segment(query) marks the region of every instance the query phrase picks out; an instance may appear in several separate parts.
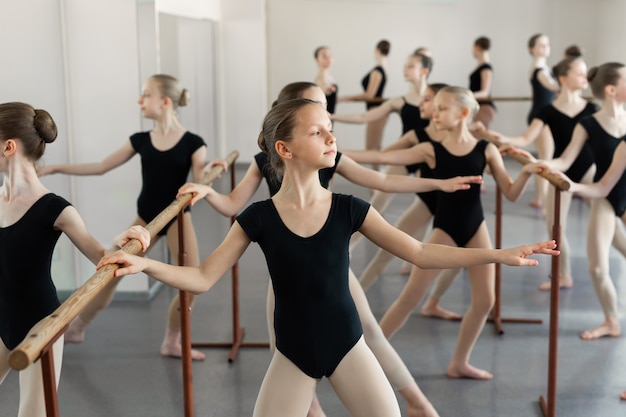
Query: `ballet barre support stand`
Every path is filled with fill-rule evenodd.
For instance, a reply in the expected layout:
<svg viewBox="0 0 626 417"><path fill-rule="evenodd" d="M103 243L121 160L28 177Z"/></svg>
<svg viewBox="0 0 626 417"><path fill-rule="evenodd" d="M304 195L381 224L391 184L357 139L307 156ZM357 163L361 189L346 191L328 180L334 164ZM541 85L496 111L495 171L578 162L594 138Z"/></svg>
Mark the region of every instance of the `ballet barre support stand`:
<svg viewBox="0 0 626 417"><path fill-rule="evenodd" d="M270 347L268 342L244 342L245 328L240 325L240 311L239 288L239 270L238 263L234 263L231 271L232 293L232 341L220 342L194 342L191 346L198 348L230 348L230 353L228 357L228 362L232 363L235 359L239 350L241 347L264 348ZM231 189L235 189L236 183L234 166L231 170ZM235 222L236 216L231 216L231 224Z"/></svg>

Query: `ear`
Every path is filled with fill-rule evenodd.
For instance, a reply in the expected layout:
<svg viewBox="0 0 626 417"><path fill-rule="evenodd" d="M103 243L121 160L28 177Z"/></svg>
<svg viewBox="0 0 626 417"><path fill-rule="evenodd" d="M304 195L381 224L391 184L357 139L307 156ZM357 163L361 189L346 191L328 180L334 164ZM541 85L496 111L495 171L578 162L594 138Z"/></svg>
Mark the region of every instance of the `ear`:
<svg viewBox="0 0 626 417"><path fill-rule="evenodd" d="M172 107L173 105L172 99L168 96L166 96L162 99L164 99L164 107Z"/></svg>
<svg viewBox="0 0 626 417"><path fill-rule="evenodd" d="M467 107L463 107L461 113L463 119L467 119L471 113L470 109Z"/></svg>
<svg viewBox="0 0 626 417"><path fill-rule="evenodd" d="M292 158L292 154L289 148L287 143L281 140L277 140L275 144L275 149L281 159L290 159Z"/></svg>
<svg viewBox="0 0 626 417"><path fill-rule="evenodd" d="M15 153L17 149L17 144L15 140L13 139L9 139L5 142L3 150L3 155L6 157L15 154Z"/></svg>
<svg viewBox="0 0 626 417"><path fill-rule="evenodd" d="M615 96L616 92L616 86L610 84L605 86L604 91L606 96L610 96L611 97Z"/></svg>

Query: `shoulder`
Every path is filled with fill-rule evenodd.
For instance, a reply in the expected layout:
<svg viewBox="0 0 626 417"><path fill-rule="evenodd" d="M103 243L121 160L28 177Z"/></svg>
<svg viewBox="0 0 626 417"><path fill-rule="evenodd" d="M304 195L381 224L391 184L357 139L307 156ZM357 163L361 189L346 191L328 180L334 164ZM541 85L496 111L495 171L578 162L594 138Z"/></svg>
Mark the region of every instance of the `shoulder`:
<svg viewBox="0 0 626 417"><path fill-rule="evenodd" d="M139 132L135 133L130 136L130 141L132 145L136 150L144 144L149 142L150 140L150 134L149 130L144 132Z"/></svg>
<svg viewBox="0 0 626 417"><path fill-rule="evenodd" d="M204 140L200 136L189 131L186 131L181 140L185 140L191 147L196 149L202 146L206 146L206 144Z"/></svg>
<svg viewBox="0 0 626 417"><path fill-rule="evenodd" d="M493 71L493 68L491 64L489 63L483 63L479 68L480 71L488 70Z"/></svg>
<svg viewBox="0 0 626 417"><path fill-rule="evenodd" d="M48 210L55 210L59 213L65 208L72 205L71 203L64 198L56 194L52 193L47 194L40 198L42 204L45 204Z"/></svg>
<svg viewBox="0 0 626 417"><path fill-rule="evenodd" d="M359 198L352 195L333 193L332 197L338 211L342 213L342 216L346 216L349 217L353 230L359 229L366 217L370 207L369 203Z"/></svg>

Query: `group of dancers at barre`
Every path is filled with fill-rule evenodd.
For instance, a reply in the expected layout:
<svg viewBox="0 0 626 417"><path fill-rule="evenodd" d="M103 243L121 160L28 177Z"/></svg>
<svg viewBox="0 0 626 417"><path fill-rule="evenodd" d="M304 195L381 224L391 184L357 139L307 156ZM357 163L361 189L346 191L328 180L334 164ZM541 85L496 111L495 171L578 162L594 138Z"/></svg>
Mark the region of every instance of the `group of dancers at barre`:
<svg viewBox="0 0 626 417"><path fill-rule="evenodd" d="M260 388L253 416L325 416L315 392L319 379L326 377L351 416L401 416L394 388L406 399L408 416L435 417L437 413L390 342L435 281L435 286L421 312L450 319L459 316L439 306L439 299L461 267L468 270L472 297L468 310L463 314L455 349L445 372L452 378L492 379L493 374L470 364L471 353L495 301L495 262L518 267L538 264L530 255L562 256L562 287L571 287L565 235L562 242L549 241L493 250L481 203L482 174L488 170L508 200L518 200L531 176L550 170L565 170L573 181L572 191L591 199L589 259L592 278L606 318L605 323L580 335L586 339L620 335L615 290L608 272L608 252L611 242L622 251L617 217L626 222L626 66L614 62L587 70L581 57L566 58L551 71L545 66L547 36L539 35L528 48L534 56L543 47L540 73L548 73L559 85L557 98L534 115L527 132L518 138L490 132L506 144L527 144L549 128L554 140L554 157L524 165L515 180L508 175L499 148L477 137L495 116L495 105L475 99L488 96L493 69L488 64L489 39L480 38L473 47L480 68L471 88L426 83L433 61L424 47L407 56L404 74L411 87L405 96L375 103L364 115L331 115L327 105L348 100L370 100L370 94L383 96L385 58L391 46L386 40L376 46L377 66L364 81L362 95L341 97L328 69L332 60L329 47L314 52L321 69L315 83L299 82L286 85L265 117L257 141L260 150L241 181L229 194L221 194L210 186L197 183L204 171L224 161L206 162L206 144L202 138L186 130L177 119L178 108L187 104L188 91L172 76L155 75L147 79L138 103L143 116L154 121L154 129L134 134L116 151L97 163L39 166L47 143L54 142L58 131L49 113L23 103L0 103L0 166L4 179L0 192L0 239L3 249L0 261L0 381L9 373L8 356L34 325L60 305L50 273L53 249L62 231L98 268L110 264L119 265L113 280L79 315L53 349L58 384L64 342L83 342L89 323L109 304L121 277L142 271L165 284L196 294L206 292L237 262L251 242L256 242L264 253L271 280L267 296L267 314L272 358ZM142 180L135 222L115 239L114 249L138 238L145 252L154 241L143 227L180 194L192 194L191 206L204 199L223 216L239 215L223 240L209 256L201 261L189 208L182 217L188 266L176 266L119 251L105 253L69 202L46 188L38 178L47 174L101 175L129 161L137 152L141 156ZM384 150L340 151L332 130L333 122L378 122L392 112L401 113L404 135ZM368 304L365 292L393 255L410 263L410 277L401 293L378 323ZM45 416L41 367L38 361L20 373L19 417ZM350 250L357 232L382 249L358 281L350 266ZM165 356L181 356L179 299L172 300L160 353ZM416 193L416 199L394 228L378 213L394 193ZM328 189L334 173L375 192L371 203ZM178 254L178 230L176 218L155 237L165 236L172 255ZM588 79L602 106L597 110L579 96ZM247 205L263 180L267 183L272 198ZM592 160L586 168L572 169L588 152ZM432 217L432 233L425 242L424 230ZM361 164L388 165L384 173ZM193 350L192 359L204 360L204 353ZM196 183L185 183L190 170ZM521 150L508 146L506 152L526 152Z"/></svg>

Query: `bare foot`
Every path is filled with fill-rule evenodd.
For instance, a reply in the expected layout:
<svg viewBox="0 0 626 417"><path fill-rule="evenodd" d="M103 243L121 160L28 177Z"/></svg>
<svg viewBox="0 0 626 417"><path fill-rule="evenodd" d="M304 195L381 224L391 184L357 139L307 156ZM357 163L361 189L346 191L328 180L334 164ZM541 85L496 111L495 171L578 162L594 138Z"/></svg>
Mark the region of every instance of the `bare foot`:
<svg viewBox="0 0 626 417"><path fill-rule="evenodd" d="M311 405L307 414L307 417L327 417L325 413L322 408L318 398L317 395L314 395Z"/></svg>
<svg viewBox="0 0 626 417"><path fill-rule="evenodd" d="M490 380L494 377L492 374L484 370L479 369L474 367L468 363L456 366L452 364L450 364L447 371L447 375L451 378L466 378L484 380Z"/></svg>
<svg viewBox="0 0 626 417"><path fill-rule="evenodd" d="M581 339L586 340L591 340L600 338L605 337L617 337L621 335L621 329L619 323L608 321L606 321L599 326L593 329L584 331L580 335Z"/></svg>
<svg viewBox="0 0 626 417"><path fill-rule="evenodd" d="M64 345L69 343L74 344L78 344L83 342L85 337L85 332L87 325L78 315L70 324L68 328L64 334Z"/></svg>
<svg viewBox="0 0 626 417"><path fill-rule="evenodd" d="M407 262L403 262L403 263L401 266L400 271L401 275L410 275L411 271L413 265Z"/></svg>
<svg viewBox="0 0 626 417"><path fill-rule="evenodd" d="M528 204L531 206L538 209L542 208L542 204L541 200L533 200Z"/></svg>
<svg viewBox="0 0 626 417"><path fill-rule="evenodd" d="M435 409L429 401L426 401L426 403L416 406L409 404L407 409L407 413L408 417L439 417L439 415Z"/></svg>
<svg viewBox="0 0 626 417"><path fill-rule="evenodd" d="M622 392L620 395L620 399L622 400L626 400L626 391Z"/></svg>
<svg viewBox="0 0 626 417"><path fill-rule="evenodd" d="M573 286L573 281L571 277L565 276L561 276L559 279L559 288L562 289L571 289ZM538 288L541 291L550 291L551 289L551 280L540 285Z"/></svg>
<svg viewBox="0 0 626 417"><path fill-rule="evenodd" d="M182 347L180 343L170 344L162 343L160 351L161 355L168 357L182 358ZM201 361L205 360L205 354L197 350L193 349L192 348L191 353L192 360Z"/></svg>
<svg viewBox="0 0 626 417"><path fill-rule="evenodd" d="M463 318L458 314L443 308L438 304L430 305L428 303L421 307L421 312L422 316L426 317L437 318L448 320L457 320Z"/></svg>

